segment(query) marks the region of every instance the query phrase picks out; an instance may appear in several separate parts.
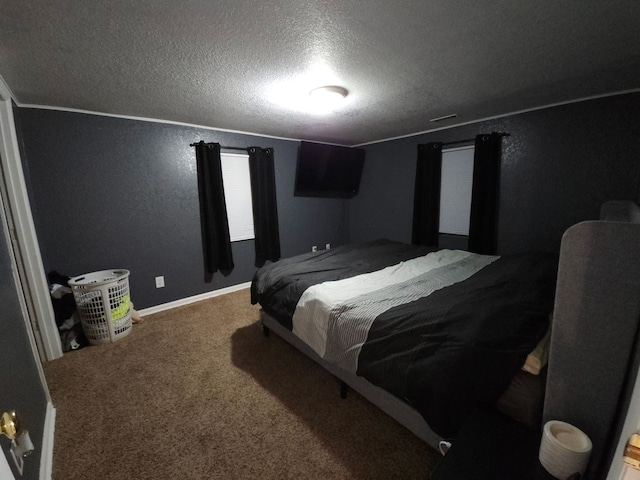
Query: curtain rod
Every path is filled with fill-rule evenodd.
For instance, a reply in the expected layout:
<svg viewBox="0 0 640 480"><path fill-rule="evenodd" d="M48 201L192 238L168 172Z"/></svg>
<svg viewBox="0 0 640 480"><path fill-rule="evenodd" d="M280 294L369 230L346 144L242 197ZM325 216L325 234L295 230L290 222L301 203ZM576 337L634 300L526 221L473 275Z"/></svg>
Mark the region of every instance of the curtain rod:
<svg viewBox="0 0 640 480"><path fill-rule="evenodd" d="M247 151L247 148L245 147L222 146L220 146L220 147L221 149L234 150L243 151ZM190 146L193 147L194 147L200 144L200 142L196 143L191 143ZM211 142L207 143L205 143L205 145L214 144Z"/></svg>
<svg viewBox="0 0 640 480"><path fill-rule="evenodd" d="M458 144L474 142L476 138L470 138L472 139L467 139L448 142L441 143L442 147L447 146ZM247 151L247 148L243 147L225 146L220 146L221 149L235 150L242 151ZM497 134L502 137L506 137L510 136L510 133L504 132L491 132ZM190 146L193 147L199 144L200 142L196 143L191 143ZM211 144L211 142L205 144Z"/></svg>
<svg viewBox="0 0 640 480"><path fill-rule="evenodd" d="M464 143L468 143L475 142L475 138L470 138L472 139L467 139L455 141L441 143L442 147L447 146ZM506 132L491 132L497 134L501 136L502 137L506 137L510 136L510 134Z"/></svg>

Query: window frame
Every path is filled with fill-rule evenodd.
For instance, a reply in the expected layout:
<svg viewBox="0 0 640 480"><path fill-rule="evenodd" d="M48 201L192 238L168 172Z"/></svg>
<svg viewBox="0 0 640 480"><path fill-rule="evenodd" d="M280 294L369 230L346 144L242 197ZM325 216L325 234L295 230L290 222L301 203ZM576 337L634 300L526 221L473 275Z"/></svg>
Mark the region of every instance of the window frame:
<svg viewBox="0 0 640 480"><path fill-rule="evenodd" d="M255 234L249 166L249 155L245 153L234 153L220 152L226 208L229 226L230 242L235 242L255 239Z"/></svg>

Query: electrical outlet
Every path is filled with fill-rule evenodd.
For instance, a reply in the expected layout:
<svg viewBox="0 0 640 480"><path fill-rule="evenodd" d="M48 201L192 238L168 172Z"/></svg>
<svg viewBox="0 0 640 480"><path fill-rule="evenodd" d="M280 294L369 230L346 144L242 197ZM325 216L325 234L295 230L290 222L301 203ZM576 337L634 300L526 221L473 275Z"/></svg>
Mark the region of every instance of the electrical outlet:
<svg viewBox="0 0 640 480"><path fill-rule="evenodd" d="M311 250L312 252L316 252L317 250L317 246L313 245L315 246L312 246Z"/></svg>
<svg viewBox="0 0 640 480"><path fill-rule="evenodd" d="M165 283L164 276L156 276L155 279L156 288L161 288L165 287Z"/></svg>
<svg viewBox="0 0 640 480"><path fill-rule="evenodd" d="M326 243L325 248L327 250L331 249L331 245L330 243Z"/></svg>

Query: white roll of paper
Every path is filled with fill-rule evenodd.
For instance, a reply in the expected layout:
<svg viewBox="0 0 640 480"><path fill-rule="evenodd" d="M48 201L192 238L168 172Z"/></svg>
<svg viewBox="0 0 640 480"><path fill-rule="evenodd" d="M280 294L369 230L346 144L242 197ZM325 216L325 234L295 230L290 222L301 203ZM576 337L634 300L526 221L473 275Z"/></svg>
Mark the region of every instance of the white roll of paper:
<svg viewBox="0 0 640 480"><path fill-rule="evenodd" d="M544 468L555 478L563 480L576 473L584 474L589 460L592 448L592 443L589 437L577 427L565 422L555 420L547 422L544 426L539 455L539 459Z"/></svg>

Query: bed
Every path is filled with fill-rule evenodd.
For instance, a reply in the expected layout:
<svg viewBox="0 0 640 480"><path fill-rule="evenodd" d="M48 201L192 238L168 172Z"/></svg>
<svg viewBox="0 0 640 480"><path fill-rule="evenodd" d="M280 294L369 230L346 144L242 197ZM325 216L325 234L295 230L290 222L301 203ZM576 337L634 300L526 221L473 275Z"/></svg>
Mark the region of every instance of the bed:
<svg viewBox="0 0 640 480"><path fill-rule="evenodd" d="M498 256L479 255L457 250L438 250L386 240L377 240L289 258L263 266L255 275L251 287L251 302L260 304L264 332L273 331L299 349L432 446L437 447L442 440L453 438L469 414L481 405L495 404L521 372L529 356L548 335L554 300L557 255L545 253Z"/></svg>

